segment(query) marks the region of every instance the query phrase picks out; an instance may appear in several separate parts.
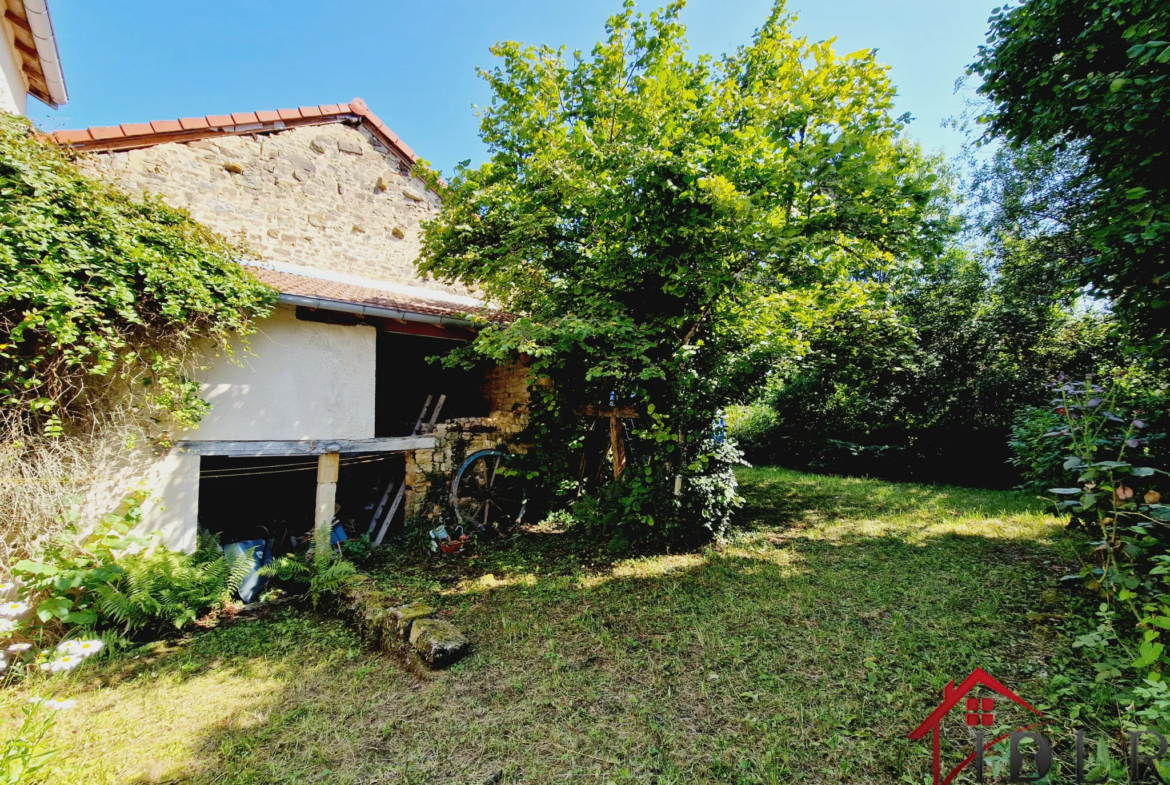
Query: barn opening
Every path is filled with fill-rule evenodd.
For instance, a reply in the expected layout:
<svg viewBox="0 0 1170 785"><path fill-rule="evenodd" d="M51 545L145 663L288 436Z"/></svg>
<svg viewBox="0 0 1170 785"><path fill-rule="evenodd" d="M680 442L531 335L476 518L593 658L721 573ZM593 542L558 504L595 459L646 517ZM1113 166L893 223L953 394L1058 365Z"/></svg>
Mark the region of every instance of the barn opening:
<svg viewBox="0 0 1170 785"><path fill-rule="evenodd" d="M318 459L315 455L279 457L234 457L203 455L200 461L198 515L200 528L218 536L221 545L243 542L264 541L266 551L278 555L290 552L313 535ZM337 487L337 518L349 540L368 532L375 510L388 488L401 482L405 474L405 459L403 453L343 453L340 458ZM390 534L400 530L404 513L401 504L390 525Z"/></svg>
<svg viewBox="0 0 1170 785"><path fill-rule="evenodd" d="M446 396L437 421L443 422L458 418L488 416L489 406L484 394L484 369L447 368L440 362L428 362L429 358L446 356L463 342L458 341L379 330L376 347L375 437L405 436L411 434L429 395L432 401L432 408L426 417L428 421L440 396Z"/></svg>

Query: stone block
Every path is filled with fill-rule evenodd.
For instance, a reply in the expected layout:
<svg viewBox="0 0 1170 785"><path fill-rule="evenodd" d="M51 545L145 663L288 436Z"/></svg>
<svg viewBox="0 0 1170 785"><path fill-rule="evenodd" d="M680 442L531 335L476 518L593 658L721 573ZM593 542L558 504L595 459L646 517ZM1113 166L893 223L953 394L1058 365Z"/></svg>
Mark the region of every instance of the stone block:
<svg viewBox="0 0 1170 785"><path fill-rule="evenodd" d="M355 141L344 139L337 142L339 151L346 153L359 156L363 155L364 151L363 147Z"/></svg>
<svg viewBox="0 0 1170 785"><path fill-rule="evenodd" d="M445 620L431 619L421 619L414 623L409 640L412 647L423 661L435 668L448 666L470 652L470 642L453 624Z"/></svg>
<svg viewBox="0 0 1170 785"><path fill-rule="evenodd" d="M389 615L394 621L395 627L399 635L404 639L408 639L416 622L431 616L435 613L435 609L423 603L416 602L389 609Z"/></svg>
<svg viewBox="0 0 1170 785"><path fill-rule="evenodd" d="M332 149L336 149L336 144L333 140L320 136L310 141L310 149L319 154L323 154Z"/></svg>

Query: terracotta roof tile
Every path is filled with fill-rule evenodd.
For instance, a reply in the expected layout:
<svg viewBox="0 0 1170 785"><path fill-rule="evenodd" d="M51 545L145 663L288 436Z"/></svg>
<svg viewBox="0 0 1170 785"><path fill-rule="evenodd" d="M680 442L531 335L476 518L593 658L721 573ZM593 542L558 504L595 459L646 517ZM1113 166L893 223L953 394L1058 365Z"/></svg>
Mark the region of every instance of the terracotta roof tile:
<svg viewBox="0 0 1170 785"><path fill-rule="evenodd" d="M430 315L458 319L468 314L492 314L488 308L474 307L444 301L344 283L258 267L247 267L249 271L257 278L284 294Z"/></svg>
<svg viewBox="0 0 1170 785"><path fill-rule="evenodd" d="M255 125L287 123L291 126L358 119L409 164L418 159L413 150L394 133L377 115L372 112L361 98L356 98L348 103L252 112L184 118L88 129L55 132L54 136L58 143L74 145L83 150L123 150L156 145L170 141L166 136L173 135L177 141L190 141L201 137L256 131ZM236 131L237 126L249 126L246 130Z"/></svg>
<svg viewBox="0 0 1170 785"><path fill-rule="evenodd" d="M112 139L124 136L122 129L118 126L110 127L91 127L89 130L94 140Z"/></svg>
<svg viewBox="0 0 1170 785"><path fill-rule="evenodd" d="M90 141L92 138L88 129L83 130L63 131L56 132L55 136L58 142L71 144L81 142Z"/></svg>

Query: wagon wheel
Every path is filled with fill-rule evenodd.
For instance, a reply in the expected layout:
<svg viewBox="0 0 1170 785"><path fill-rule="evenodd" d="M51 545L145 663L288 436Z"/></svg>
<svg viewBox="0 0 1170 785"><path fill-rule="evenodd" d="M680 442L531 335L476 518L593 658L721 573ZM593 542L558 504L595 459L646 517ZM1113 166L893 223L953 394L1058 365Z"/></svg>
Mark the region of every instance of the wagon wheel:
<svg viewBox="0 0 1170 785"><path fill-rule="evenodd" d="M484 531L492 528L503 535L522 522L527 502L527 494L520 477L506 471L509 454L495 450L483 450L474 453L467 458L456 473L451 484L450 501L457 518L466 529Z"/></svg>

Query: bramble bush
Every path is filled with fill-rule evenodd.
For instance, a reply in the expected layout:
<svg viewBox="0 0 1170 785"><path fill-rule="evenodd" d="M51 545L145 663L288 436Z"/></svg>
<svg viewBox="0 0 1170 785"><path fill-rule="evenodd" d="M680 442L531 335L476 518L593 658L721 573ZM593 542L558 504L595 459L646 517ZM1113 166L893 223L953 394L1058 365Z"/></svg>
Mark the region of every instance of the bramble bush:
<svg viewBox="0 0 1170 785"><path fill-rule="evenodd" d="M1162 502L1163 493L1170 492L1165 449L1166 397L1124 380L1072 380L1061 377L1054 384L1050 409L1034 411L1018 420L1012 446L1031 487L1044 487L1057 513L1070 516L1071 524L1093 536L1081 558L1081 570L1065 579L1081 582L1097 599L1081 602L1081 614L1069 625L1075 636L1074 644L1095 674L1088 684L1078 683L1069 672L1059 676L1061 694L1079 702L1076 711L1104 702L1119 710L1122 725L1170 731L1170 696L1164 675L1170 659L1166 652L1170 626L1170 505ZM1109 711L1099 713L1109 723Z"/></svg>

